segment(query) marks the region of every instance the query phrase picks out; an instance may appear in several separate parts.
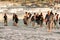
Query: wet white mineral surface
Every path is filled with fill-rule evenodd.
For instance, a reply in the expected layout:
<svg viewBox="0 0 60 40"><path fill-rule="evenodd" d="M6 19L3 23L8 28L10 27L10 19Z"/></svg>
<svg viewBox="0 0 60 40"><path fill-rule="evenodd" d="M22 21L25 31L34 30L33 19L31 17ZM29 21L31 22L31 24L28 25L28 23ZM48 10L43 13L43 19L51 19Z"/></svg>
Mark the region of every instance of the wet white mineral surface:
<svg viewBox="0 0 60 40"><path fill-rule="evenodd" d="M44 27L40 28L42 27L34 26L36 27L28 26L17 26L19 27L13 26L0 26L0 40L60 40L60 29L53 29L52 32L47 32L47 29Z"/></svg>

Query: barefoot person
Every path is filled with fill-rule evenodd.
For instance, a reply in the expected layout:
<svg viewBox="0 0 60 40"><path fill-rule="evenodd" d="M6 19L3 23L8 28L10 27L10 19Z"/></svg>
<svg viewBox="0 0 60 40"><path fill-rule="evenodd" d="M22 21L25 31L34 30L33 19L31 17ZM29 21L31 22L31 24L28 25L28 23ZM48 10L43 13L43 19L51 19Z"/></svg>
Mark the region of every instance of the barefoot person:
<svg viewBox="0 0 60 40"><path fill-rule="evenodd" d="M23 22L27 27L28 23L29 16L27 12L26 11L23 19Z"/></svg>
<svg viewBox="0 0 60 40"><path fill-rule="evenodd" d="M31 23L31 17L32 15L29 11L28 16L28 24Z"/></svg>
<svg viewBox="0 0 60 40"><path fill-rule="evenodd" d="M50 13L50 29L52 30L54 27L54 15L51 11Z"/></svg>
<svg viewBox="0 0 60 40"><path fill-rule="evenodd" d="M51 16L49 10L46 18L47 26L48 32L52 31L51 30L51 27L50 22L51 24L50 18Z"/></svg>
<svg viewBox="0 0 60 40"><path fill-rule="evenodd" d="M54 23L56 27L57 21L57 13L55 13L54 18Z"/></svg>
<svg viewBox="0 0 60 40"><path fill-rule="evenodd" d="M60 24L60 16L59 18L59 26Z"/></svg>
<svg viewBox="0 0 60 40"><path fill-rule="evenodd" d="M27 18L28 17L24 16L23 21L26 26L28 25L27 22Z"/></svg>
<svg viewBox="0 0 60 40"><path fill-rule="evenodd" d="M57 26L58 28L59 19L59 15L58 13L56 17L57 19Z"/></svg>
<svg viewBox="0 0 60 40"><path fill-rule="evenodd" d="M17 15L15 15L15 24L14 22L15 26L18 26L18 22L19 20Z"/></svg>
<svg viewBox="0 0 60 40"><path fill-rule="evenodd" d="M5 12L4 17L4 26L7 26L7 16Z"/></svg>
<svg viewBox="0 0 60 40"><path fill-rule="evenodd" d="M42 13L39 15L40 19L40 27L42 27L43 23L43 17Z"/></svg>
<svg viewBox="0 0 60 40"><path fill-rule="evenodd" d="M15 22L15 15L17 14L13 13L13 25L16 25L14 24Z"/></svg>
<svg viewBox="0 0 60 40"><path fill-rule="evenodd" d="M31 19L32 25L34 28L36 21L36 14L35 12Z"/></svg>
<svg viewBox="0 0 60 40"><path fill-rule="evenodd" d="M36 21L37 25L40 25L40 20L39 13L37 13L36 17Z"/></svg>

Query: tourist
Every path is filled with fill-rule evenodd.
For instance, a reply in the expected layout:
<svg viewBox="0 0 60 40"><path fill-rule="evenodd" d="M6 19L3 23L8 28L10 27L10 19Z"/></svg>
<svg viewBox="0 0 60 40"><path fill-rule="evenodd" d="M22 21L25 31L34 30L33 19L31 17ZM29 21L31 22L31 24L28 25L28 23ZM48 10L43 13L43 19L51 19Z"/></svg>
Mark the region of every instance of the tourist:
<svg viewBox="0 0 60 40"><path fill-rule="evenodd" d="M57 13L55 13L54 18L54 23L56 27L57 21Z"/></svg>
<svg viewBox="0 0 60 40"><path fill-rule="evenodd" d="M34 28L36 21L36 14L35 12L31 19L32 25Z"/></svg>
<svg viewBox="0 0 60 40"><path fill-rule="evenodd" d="M47 24L47 20L48 14L46 14L45 18L46 26Z"/></svg>
<svg viewBox="0 0 60 40"><path fill-rule="evenodd" d="M24 16L23 21L26 26L28 25L27 22L27 18L28 17Z"/></svg>
<svg viewBox="0 0 60 40"><path fill-rule="evenodd" d="M59 26L60 24L60 16L59 18Z"/></svg>
<svg viewBox="0 0 60 40"><path fill-rule="evenodd" d="M55 26L54 25L54 14L53 13L51 14L50 12L50 26L52 30Z"/></svg>
<svg viewBox="0 0 60 40"><path fill-rule="evenodd" d="M15 25L15 15L17 14L13 13L13 25Z"/></svg>
<svg viewBox="0 0 60 40"><path fill-rule="evenodd" d="M15 15L15 26L18 26L18 22L19 20L17 15Z"/></svg>
<svg viewBox="0 0 60 40"><path fill-rule="evenodd" d="M40 18L38 12L36 16L36 21L37 25L40 25Z"/></svg>
<svg viewBox="0 0 60 40"><path fill-rule="evenodd" d="M7 16L5 12L4 17L4 26L7 26Z"/></svg>
<svg viewBox="0 0 60 40"><path fill-rule="evenodd" d="M40 27L42 27L43 23L43 17L42 13L39 15L40 19Z"/></svg>
<svg viewBox="0 0 60 40"><path fill-rule="evenodd" d="M56 22L56 26L58 27L59 18L59 14L57 14L56 19L57 19Z"/></svg>
<svg viewBox="0 0 60 40"><path fill-rule="evenodd" d="M29 16L27 12L26 11L23 19L24 24L25 24L27 27L28 23Z"/></svg>
<svg viewBox="0 0 60 40"><path fill-rule="evenodd" d="M47 16L46 19L47 24L47 28L49 32L51 31L51 27L50 23L51 21L50 20L51 14L50 16L50 11L47 12L49 13L45 16Z"/></svg>
<svg viewBox="0 0 60 40"><path fill-rule="evenodd" d="M28 24L31 23L31 18L32 14L30 13L28 13Z"/></svg>

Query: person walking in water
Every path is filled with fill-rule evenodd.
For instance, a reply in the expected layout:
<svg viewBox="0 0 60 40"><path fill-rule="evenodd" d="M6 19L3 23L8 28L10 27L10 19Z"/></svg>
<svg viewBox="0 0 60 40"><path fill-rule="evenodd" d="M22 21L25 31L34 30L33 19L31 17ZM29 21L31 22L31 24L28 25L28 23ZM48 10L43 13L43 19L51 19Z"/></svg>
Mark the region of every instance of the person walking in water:
<svg viewBox="0 0 60 40"><path fill-rule="evenodd" d="M60 24L60 16L59 18L59 26Z"/></svg>
<svg viewBox="0 0 60 40"><path fill-rule="evenodd" d="M26 11L23 19L24 24L25 24L27 27L28 23L29 16L27 12Z"/></svg>
<svg viewBox="0 0 60 40"><path fill-rule="evenodd" d="M34 28L36 21L36 14L35 12L31 19L32 25Z"/></svg>
<svg viewBox="0 0 60 40"><path fill-rule="evenodd" d="M14 26L19 26L17 25L19 20L17 15L16 14L14 19L15 21Z"/></svg>
<svg viewBox="0 0 60 40"><path fill-rule="evenodd" d="M15 25L15 15L17 14L13 13L13 25Z"/></svg>
<svg viewBox="0 0 60 40"><path fill-rule="evenodd" d="M7 26L7 16L5 12L4 17L4 26Z"/></svg>
<svg viewBox="0 0 60 40"><path fill-rule="evenodd" d="M50 21L51 17L50 11L49 10L46 18L47 26L48 32L51 32L51 24L50 26L51 23L51 19Z"/></svg>
<svg viewBox="0 0 60 40"><path fill-rule="evenodd" d="M40 27L44 26L43 25L43 16L42 11L40 15L39 14L40 20Z"/></svg>
<svg viewBox="0 0 60 40"><path fill-rule="evenodd" d="M54 23L56 27L57 21L57 13L55 13L54 18Z"/></svg>

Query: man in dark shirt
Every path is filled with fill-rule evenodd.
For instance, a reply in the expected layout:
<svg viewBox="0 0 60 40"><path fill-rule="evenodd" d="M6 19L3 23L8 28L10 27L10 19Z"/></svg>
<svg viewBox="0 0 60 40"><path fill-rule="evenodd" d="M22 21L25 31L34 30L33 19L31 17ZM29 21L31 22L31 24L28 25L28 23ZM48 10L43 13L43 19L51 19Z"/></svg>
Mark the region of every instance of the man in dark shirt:
<svg viewBox="0 0 60 40"><path fill-rule="evenodd" d="M19 26L17 25L19 20L17 15L15 15L15 26Z"/></svg>
<svg viewBox="0 0 60 40"><path fill-rule="evenodd" d="M32 23L32 26L35 26L36 20L36 14L35 12L31 19Z"/></svg>
<svg viewBox="0 0 60 40"><path fill-rule="evenodd" d="M40 23L40 18L38 13L36 16L36 21L39 26Z"/></svg>
<svg viewBox="0 0 60 40"><path fill-rule="evenodd" d="M40 20L40 25L42 28L43 22L43 17L42 12L39 16Z"/></svg>
<svg viewBox="0 0 60 40"><path fill-rule="evenodd" d="M51 15L49 11L48 12L48 13L45 18L46 20L47 26L49 33L51 30L51 24L50 26L51 21L51 19L50 21Z"/></svg>
<svg viewBox="0 0 60 40"><path fill-rule="evenodd" d="M4 17L4 25L7 26L7 16L5 12Z"/></svg>

